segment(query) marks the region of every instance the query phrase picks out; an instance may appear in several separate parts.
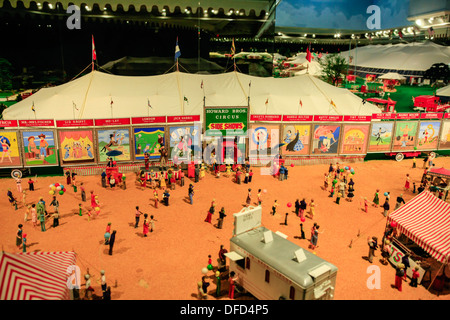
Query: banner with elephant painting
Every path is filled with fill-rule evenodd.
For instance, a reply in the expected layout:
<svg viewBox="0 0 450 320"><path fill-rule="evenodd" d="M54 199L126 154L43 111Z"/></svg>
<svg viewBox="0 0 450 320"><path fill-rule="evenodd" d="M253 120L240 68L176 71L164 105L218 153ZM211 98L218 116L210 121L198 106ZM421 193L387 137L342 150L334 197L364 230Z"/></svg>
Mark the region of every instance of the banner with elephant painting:
<svg viewBox="0 0 450 320"><path fill-rule="evenodd" d="M111 128L107 129L97 129L97 139L98 163L107 162L109 157L114 161L118 162L129 161L133 158L131 157L130 140L130 132L128 128Z"/></svg>
<svg viewBox="0 0 450 320"><path fill-rule="evenodd" d="M43 129L42 130L22 131L23 156L24 162L24 167L41 166L55 166L59 164L58 160L56 144L55 134L53 130Z"/></svg>
<svg viewBox="0 0 450 320"><path fill-rule="evenodd" d="M357 154L365 154L367 146L367 141L369 134L369 124L344 124L342 133L342 137L340 154L350 155Z"/></svg>
<svg viewBox="0 0 450 320"><path fill-rule="evenodd" d="M0 168L9 168L20 167L22 164L20 156L19 145L18 132L14 131L8 131L0 130Z"/></svg>
<svg viewBox="0 0 450 320"><path fill-rule="evenodd" d="M89 164L95 163L96 159L94 149L94 135L93 130L62 130L58 131L58 137L60 153L61 165L84 163Z"/></svg>

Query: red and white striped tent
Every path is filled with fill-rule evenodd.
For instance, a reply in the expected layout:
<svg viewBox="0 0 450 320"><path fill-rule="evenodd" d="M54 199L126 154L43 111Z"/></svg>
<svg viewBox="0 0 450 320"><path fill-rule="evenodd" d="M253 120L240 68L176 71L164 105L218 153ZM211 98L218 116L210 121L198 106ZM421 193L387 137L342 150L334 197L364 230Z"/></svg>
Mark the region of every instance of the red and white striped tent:
<svg viewBox="0 0 450 320"><path fill-rule="evenodd" d="M75 252L46 252L14 253L0 252L0 300L65 300L70 299L70 293L67 284L69 275L67 273L68 267L75 264L76 260L76 256Z"/></svg>
<svg viewBox="0 0 450 320"><path fill-rule="evenodd" d="M428 191L424 191L388 216L388 221L389 225L394 220L397 224L397 229L420 246L435 259L443 263L448 262L450 257L450 204L438 198Z"/></svg>

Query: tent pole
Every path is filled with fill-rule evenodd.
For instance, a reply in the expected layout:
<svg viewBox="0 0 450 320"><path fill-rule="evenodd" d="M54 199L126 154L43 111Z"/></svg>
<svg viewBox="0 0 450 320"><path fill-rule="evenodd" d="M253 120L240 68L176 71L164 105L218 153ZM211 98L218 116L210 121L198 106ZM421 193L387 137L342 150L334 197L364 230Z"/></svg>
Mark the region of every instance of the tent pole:
<svg viewBox="0 0 450 320"><path fill-rule="evenodd" d="M89 92L93 77L94 73L95 72L91 72L91 76L88 87L86 91L85 96L83 102L81 111L79 115L79 119L81 119L83 115L86 103L87 97L87 96Z"/></svg>

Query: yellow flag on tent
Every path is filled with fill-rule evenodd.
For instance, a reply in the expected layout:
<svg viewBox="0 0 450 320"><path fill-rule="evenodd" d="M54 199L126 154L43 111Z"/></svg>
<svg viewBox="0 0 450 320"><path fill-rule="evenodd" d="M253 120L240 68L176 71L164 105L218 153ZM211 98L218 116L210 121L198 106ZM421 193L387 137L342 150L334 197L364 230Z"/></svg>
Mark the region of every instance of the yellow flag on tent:
<svg viewBox="0 0 450 320"><path fill-rule="evenodd" d="M332 99L330 102L330 103L336 110L337 108L334 102L333 101Z"/></svg>

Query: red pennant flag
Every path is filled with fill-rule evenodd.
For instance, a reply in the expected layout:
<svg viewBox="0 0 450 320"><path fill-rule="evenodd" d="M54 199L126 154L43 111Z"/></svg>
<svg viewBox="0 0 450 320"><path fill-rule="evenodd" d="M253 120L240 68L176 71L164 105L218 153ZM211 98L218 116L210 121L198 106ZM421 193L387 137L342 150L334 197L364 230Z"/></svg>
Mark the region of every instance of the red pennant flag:
<svg viewBox="0 0 450 320"><path fill-rule="evenodd" d="M94 38L92 34L92 60L95 61L96 61L96 51L95 47Z"/></svg>
<svg viewBox="0 0 450 320"><path fill-rule="evenodd" d="M300 99L299 103L302 108L303 105L301 99Z"/></svg>
<svg viewBox="0 0 450 320"><path fill-rule="evenodd" d="M403 39L403 35L401 30L400 31L399 29L398 34L401 39Z"/></svg>
<svg viewBox="0 0 450 320"><path fill-rule="evenodd" d="M267 97L265 104L268 104L269 100Z"/></svg>
<svg viewBox="0 0 450 320"><path fill-rule="evenodd" d="M309 46L306 51L306 60L308 60L308 62L311 62L312 58L311 53L309 49Z"/></svg>

